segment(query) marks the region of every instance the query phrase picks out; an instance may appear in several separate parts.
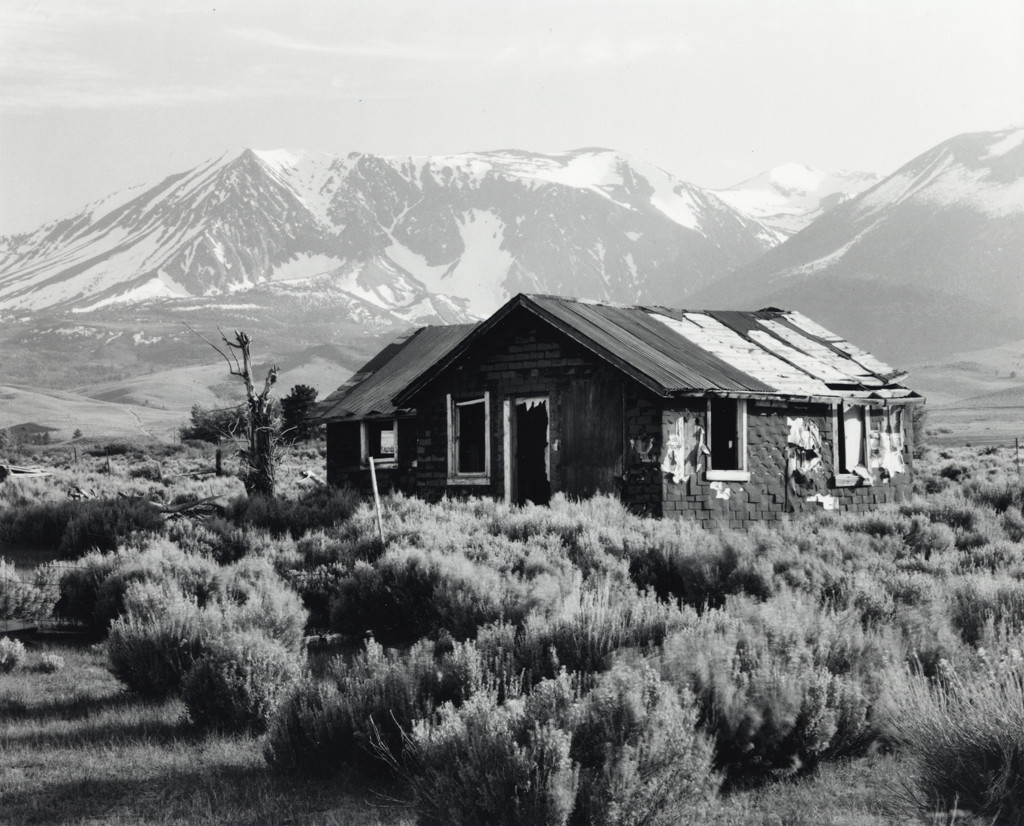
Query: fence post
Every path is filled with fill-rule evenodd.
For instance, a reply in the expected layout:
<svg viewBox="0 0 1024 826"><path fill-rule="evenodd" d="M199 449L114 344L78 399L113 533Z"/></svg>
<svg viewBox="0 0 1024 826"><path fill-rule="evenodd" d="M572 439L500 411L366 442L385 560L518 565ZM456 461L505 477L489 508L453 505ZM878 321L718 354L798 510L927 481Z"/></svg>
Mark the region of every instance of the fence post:
<svg viewBox="0 0 1024 826"><path fill-rule="evenodd" d="M1020 455L1020 450L1019 437L1015 437L1015 458L1018 475L1019 480L1021 476Z"/></svg>
<svg viewBox="0 0 1024 826"><path fill-rule="evenodd" d="M369 462L371 477L372 489L374 500L379 537L383 545L384 539L383 526L382 521L381 506L375 469L374 457L370 456Z"/></svg>

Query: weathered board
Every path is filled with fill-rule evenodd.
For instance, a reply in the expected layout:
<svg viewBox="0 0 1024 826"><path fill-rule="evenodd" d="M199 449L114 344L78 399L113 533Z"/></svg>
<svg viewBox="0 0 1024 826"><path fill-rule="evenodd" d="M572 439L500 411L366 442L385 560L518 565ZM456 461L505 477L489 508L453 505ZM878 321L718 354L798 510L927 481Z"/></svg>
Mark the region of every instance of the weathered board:
<svg viewBox="0 0 1024 826"><path fill-rule="evenodd" d="M561 479L561 491L572 498L585 498L601 492L615 493L623 470L624 439L623 434L623 386L621 381L605 380L569 381L559 405L561 440L557 454Z"/></svg>

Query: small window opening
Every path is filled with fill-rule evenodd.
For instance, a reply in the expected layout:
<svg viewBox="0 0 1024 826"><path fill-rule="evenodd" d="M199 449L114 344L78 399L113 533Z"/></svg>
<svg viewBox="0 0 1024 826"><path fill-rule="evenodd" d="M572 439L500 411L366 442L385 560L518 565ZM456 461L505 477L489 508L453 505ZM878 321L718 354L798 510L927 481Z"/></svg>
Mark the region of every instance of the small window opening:
<svg viewBox="0 0 1024 826"><path fill-rule="evenodd" d="M363 458L365 464L371 456L376 462L391 462L397 460L397 420L384 420L380 421L364 421L365 433L365 452Z"/></svg>
<svg viewBox="0 0 1024 826"><path fill-rule="evenodd" d="M460 474L471 474L484 473L486 469L486 406L484 397L454 403L454 431L456 446L455 454L456 462L455 473Z"/></svg>
<svg viewBox="0 0 1024 826"><path fill-rule="evenodd" d="M712 398L709 405L710 419L710 448L711 452L710 467L715 470L729 470L740 471L745 470L745 442L742 424L743 420L742 402L737 400Z"/></svg>

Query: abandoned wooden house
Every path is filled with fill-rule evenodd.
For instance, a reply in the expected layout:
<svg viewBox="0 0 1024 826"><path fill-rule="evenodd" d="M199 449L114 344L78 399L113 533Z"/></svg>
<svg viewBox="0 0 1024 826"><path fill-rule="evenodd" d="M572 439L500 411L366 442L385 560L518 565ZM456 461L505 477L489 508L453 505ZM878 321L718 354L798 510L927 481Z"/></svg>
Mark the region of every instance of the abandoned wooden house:
<svg viewBox="0 0 1024 826"><path fill-rule="evenodd" d="M912 485L913 406L925 401L900 383L905 376L797 312L781 310L694 312L656 307L628 307L548 296L518 295L480 325L422 328L385 349L320 406L320 417L327 422L327 469L329 482L367 488L369 457L374 457L382 488L398 488L433 500L444 496L487 495L515 503L546 503L555 492L579 499L599 492L614 493L635 512L697 519L706 525L739 527L809 509L862 510L904 497Z"/></svg>

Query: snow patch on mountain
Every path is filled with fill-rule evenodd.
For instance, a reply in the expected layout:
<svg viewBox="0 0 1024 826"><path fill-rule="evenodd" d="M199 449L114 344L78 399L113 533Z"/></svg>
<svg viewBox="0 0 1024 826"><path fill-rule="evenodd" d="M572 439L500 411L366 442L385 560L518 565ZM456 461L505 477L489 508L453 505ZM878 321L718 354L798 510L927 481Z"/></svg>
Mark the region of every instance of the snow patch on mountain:
<svg viewBox="0 0 1024 826"><path fill-rule="evenodd" d="M724 201L745 214L762 222L773 230L778 241L784 240L807 226L827 210L851 198L876 184L882 177L871 173L843 170L830 173L801 164L790 162L774 168L724 190L718 190L714 193Z"/></svg>
<svg viewBox="0 0 1024 826"><path fill-rule="evenodd" d="M532 177L577 188L601 191L605 187L621 186L623 182L619 158L613 151L586 152L561 158L557 157L546 158L532 169Z"/></svg>
<svg viewBox="0 0 1024 826"><path fill-rule="evenodd" d="M420 277L429 292L457 296L466 300L469 311L482 318L492 313L510 297L503 280L493 276L497 273L508 273L514 263L514 257L503 245L505 226L498 216L484 210L470 210L459 227L466 251L458 260L443 272L439 273L437 267L420 272Z"/></svg>
<svg viewBox="0 0 1024 826"><path fill-rule="evenodd" d="M326 153L312 152L301 150L278 149L280 150L255 150L253 154L282 184L293 189L301 200L308 206L314 215L326 225L330 223L327 217L333 191L331 185L331 168L336 158Z"/></svg>
<svg viewBox="0 0 1024 826"><path fill-rule="evenodd" d="M304 279L336 269L344 263L340 258L323 254L297 253L293 258L275 267L271 279L275 281L284 281Z"/></svg>
<svg viewBox="0 0 1024 826"><path fill-rule="evenodd" d="M86 305L72 308L72 312L86 312L119 304L129 304L158 299L187 297L189 293L162 270L156 273L153 277L134 287Z"/></svg>
<svg viewBox="0 0 1024 826"><path fill-rule="evenodd" d="M1003 137L991 146L985 157L990 158L1000 157L1007 154L1018 147L1024 144L1024 128L1006 130Z"/></svg>

